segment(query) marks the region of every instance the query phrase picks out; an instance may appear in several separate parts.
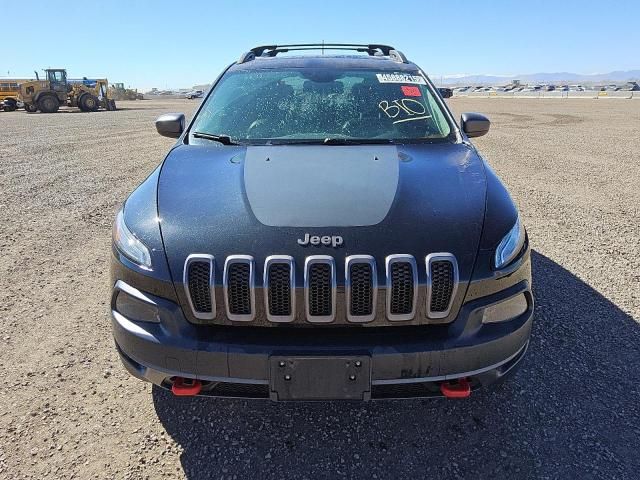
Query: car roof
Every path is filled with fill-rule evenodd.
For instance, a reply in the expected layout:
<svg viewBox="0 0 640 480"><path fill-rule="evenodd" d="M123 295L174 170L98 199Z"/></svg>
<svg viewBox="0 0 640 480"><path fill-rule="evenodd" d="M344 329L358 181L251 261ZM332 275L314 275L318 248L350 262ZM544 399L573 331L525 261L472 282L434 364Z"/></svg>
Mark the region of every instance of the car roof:
<svg viewBox="0 0 640 480"><path fill-rule="evenodd" d="M400 63L385 56L365 55L298 55L284 56L273 57L257 57L252 60L241 63L236 63L231 66L230 71L269 69L304 68L315 68L360 69L373 69L382 71L397 72L415 72L420 69L412 62L404 63Z"/></svg>

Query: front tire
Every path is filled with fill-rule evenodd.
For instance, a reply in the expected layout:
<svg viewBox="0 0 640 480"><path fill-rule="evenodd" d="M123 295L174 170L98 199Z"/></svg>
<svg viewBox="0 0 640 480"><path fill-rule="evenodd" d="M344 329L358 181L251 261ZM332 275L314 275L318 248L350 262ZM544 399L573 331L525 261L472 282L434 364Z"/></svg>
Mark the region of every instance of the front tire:
<svg viewBox="0 0 640 480"><path fill-rule="evenodd" d="M38 100L38 108L44 113L55 113L59 110L60 104L58 98L52 95L45 95Z"/></svg>
<svg viewBox="0 0 640 480"><path fill-rule="evenodd" d="M88 94L84 94L80 99L81 104L81 108L85 111L89 111L94 112L98 110L99 104L98 100L95 96Z"/></svg>
<svg viewBox="0 0 640 480"><path fill-rule="evenodd" d="M33 113L37 112L38 108L36 105L29 104L25 104L24 107L25 111L29 113Z"/></svg>

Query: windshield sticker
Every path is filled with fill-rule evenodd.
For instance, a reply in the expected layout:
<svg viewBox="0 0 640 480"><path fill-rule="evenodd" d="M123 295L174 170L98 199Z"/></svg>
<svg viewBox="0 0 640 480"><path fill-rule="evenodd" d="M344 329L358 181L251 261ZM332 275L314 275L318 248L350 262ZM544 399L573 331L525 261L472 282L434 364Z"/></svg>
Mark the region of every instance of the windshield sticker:
<svg viewBox="0 0 640 480"><path fill-rule="evenodd" d="M400 99L391 101L391 102L384 100L379 103L379 107L389 118L394 120L393 124L401 123L410 121L421 120L431 118L431 115L427 114L427 108L421 101L409 98L404 98Z"/></svg>
<svg viewBox="0 0 640 480"><path fill-rule="evenodd" d="M375 75L380 83L399 83L418 84L425 85L426 83L425 79L422 76L398 73L379 73Z"/></svg>
<svg viewBox="0 0 640 480"><path fill-rule="evenodd" d="M421 97L421 92L419 87L402 85L401 88L402 91L405 96L417 97Z"/></svg>

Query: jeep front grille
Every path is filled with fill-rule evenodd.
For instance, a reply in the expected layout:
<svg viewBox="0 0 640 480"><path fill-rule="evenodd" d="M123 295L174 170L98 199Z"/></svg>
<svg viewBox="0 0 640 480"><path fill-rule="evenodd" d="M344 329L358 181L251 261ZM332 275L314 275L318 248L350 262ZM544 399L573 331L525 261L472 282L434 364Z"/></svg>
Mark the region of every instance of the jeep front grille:
<svg viewBox="0 0 640 480"><path fill-rule="evenodd" d="M427 315L431 318L443 318L448 316L456 292L458 281L458 269L456 260L454 256L448 253L435 253L427 256L425 261L427 272Z"/></svg>
<svg viewBox="0 0 640 480"><path fill-rule="evenodd" d="M314 323L326 323L331 322L335 319L336 289L335 264L333 257L321 255L307 257L305 264L305 298L307 317L308 321Z"/></svg>
<svg viewBox="0 0 640 480"><path fill-rule="evenodd" d="M224 292L227 314L229 320L244 321L252 321L255 316L254 266L253 257L245 255L233 255L226 258L223 279Z"/></svg>
<svg viewBox="0 0 640 480"><path fill-rule="evenodd" d="M188 257L185 263L183 275L186 294L191 309L195 317L199 319L214 319L216 314L214 294L214 256L203 254L193 254Z"/></svg>
<svg viewBox="0 0 640 480"><path fill-rule="evenodd" d="M367 255L353 255L345 257L344 270L344 291L337 288L335 259L331 256L317 255L306 257L303 267L296 265L293 257L285 255L267 256L263 265L259 263L262 275L262 284L258 296L260 303L256 306L256 263L253 257L246 255L232 255L226 258L222 272L222 285L217 286L223 299L227 319L236 322L253 322L257 324L305 322L316 323L369 323L379 326L387 321L394 322L411 321L415 324L428 323L427 319L441 319L449 316L455 299L459 280L456 258L450 253L429 254L425 259L426 283L420 284L415 257L407 254L390 255L384 260L384 297L378 302L378 263L374 257ZM214 292L215 263L213 256L198 254L188 256L184 269L184 287L192 315L198 319L216 320L216 298ZM296 270L304 276L304 284L296 286ZM296 306L296 296L301 304L304 297L304 306ZM217 323L224 323L225 319L221 317Z"/></svg>

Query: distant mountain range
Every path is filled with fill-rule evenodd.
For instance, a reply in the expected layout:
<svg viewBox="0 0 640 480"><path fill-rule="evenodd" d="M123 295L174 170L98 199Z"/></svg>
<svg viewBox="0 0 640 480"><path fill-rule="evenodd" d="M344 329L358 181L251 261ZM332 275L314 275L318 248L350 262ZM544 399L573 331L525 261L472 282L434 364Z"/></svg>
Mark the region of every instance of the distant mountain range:
<svg viewBox="0 0 640 480"><path fill-rule="evenodd" d="M630 70L628 71L615 71L606 73L590 74L579 74L567 72L523 74L519 75L445 75L441 77L435 76L431 78L438 83L450 85L483 84L488 85L509 83L516 78L523 83L548 83L552 82L577 83L586 83L591 84L595 83L616 82L623 82L640 79L640 70Z"/></svg>

